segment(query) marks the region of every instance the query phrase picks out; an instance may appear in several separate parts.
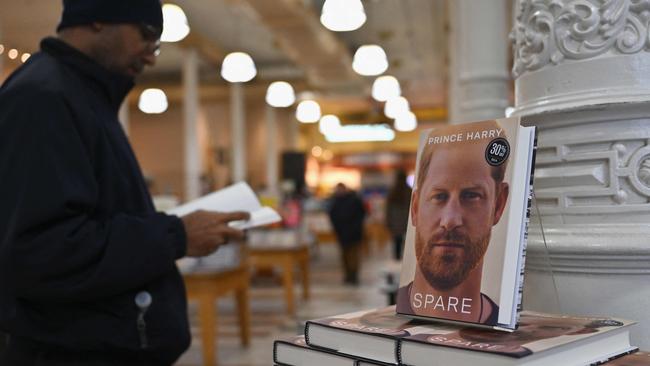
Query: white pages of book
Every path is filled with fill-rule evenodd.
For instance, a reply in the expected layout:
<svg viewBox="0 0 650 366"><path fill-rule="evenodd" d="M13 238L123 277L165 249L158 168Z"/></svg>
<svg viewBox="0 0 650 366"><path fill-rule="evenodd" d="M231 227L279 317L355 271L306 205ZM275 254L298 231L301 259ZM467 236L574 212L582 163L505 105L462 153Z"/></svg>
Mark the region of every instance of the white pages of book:
<svg viewBox="0 0 650 366"><path fill-rule="evenodd" d="M269 207L262 207L257 197L249 185L244 182L240 182L220 190L194 200L174 208L167 211L168 214L183 216L198 210L203 210L225 212L244 211L249 212L251 216L249 220L245 221L235 221L230 223L230 226L239 229L245 229L279 222L281 219L280 215L273 209Z"/></svg>

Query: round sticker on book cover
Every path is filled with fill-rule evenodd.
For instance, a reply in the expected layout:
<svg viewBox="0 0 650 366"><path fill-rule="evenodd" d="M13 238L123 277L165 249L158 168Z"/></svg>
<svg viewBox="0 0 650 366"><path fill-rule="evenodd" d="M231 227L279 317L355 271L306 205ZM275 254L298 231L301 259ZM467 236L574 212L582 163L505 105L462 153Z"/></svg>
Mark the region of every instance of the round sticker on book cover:
<svg viewBox="0 0 650 366"><path fill-rule="evenodd" d="M497 166L501 165L506 161L509 156L510 152L510 146L508 142L505 138L497 138L489 142L487 146L485 153L485 158L488 164L492 166Z"/></svg>

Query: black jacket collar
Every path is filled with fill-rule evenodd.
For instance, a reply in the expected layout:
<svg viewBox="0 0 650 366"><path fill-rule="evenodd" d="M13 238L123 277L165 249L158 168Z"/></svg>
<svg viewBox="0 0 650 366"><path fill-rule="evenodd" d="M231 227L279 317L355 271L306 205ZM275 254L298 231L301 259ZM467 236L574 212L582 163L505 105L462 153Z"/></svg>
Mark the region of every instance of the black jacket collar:
<svg viewBox="0 0 650 366"><path fill-rule="evenodd" d="M106 96L111 106L117 110L128 93L134 86L133 78L109 71L92 59L75 48L56 38L49 37L42 40L41 45L41 50L68 66L73 70L96 85Z"/></svg>

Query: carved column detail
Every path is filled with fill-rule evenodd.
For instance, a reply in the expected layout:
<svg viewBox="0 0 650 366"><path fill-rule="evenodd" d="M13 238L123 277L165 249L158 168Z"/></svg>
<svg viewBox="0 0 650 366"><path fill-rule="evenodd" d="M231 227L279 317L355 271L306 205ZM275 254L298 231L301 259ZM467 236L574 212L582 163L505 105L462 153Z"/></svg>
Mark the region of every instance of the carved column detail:
<svg viewBox="0 0 650 366"><path fill-rule="evenodd" d="M631 112L627 106L610 106L608 111L601 110L597 113L586 113L590 121L586 124L576 120L580 114L575 112L570 116L565 116L565 123L551 128L540 124L550 123L553 118L548 116L532 116L524 119L539 126L539 144L535 176L535 193L540 213L546 217L560 216L565 224L588 222L592 223L618 221L624 218L626 223L650 223L650 130L647 117L642 115L642 109L636 115L622 112Z"/></svg>
<svg viewBox="0 0 650 366"><path fill-rule="evenodd" d="M511 37L514 47L515 115L522 116L523 123L538 126L538 149L535 174L536 209L531 220L523 307L545 311L557 311L577 315L612 315L636 320L641 323L633 330L633 342L642 348L650 348L650 314L646 310L650 300L650 197L650 0L515 0L515 22ZM557 288L559 304L555 299Z"/></svg>
<svg viewBox="0 0 650 366"><path fill-rule="evenodd" d="M515 25L511 38L515 45L513 73L516 78L515 96L518 113L527 114L544 112L552 109L617 102L644 101L650 91L650 64L647 59L650 48L650 0L517 0L515 7L516 14Z"/></svg>

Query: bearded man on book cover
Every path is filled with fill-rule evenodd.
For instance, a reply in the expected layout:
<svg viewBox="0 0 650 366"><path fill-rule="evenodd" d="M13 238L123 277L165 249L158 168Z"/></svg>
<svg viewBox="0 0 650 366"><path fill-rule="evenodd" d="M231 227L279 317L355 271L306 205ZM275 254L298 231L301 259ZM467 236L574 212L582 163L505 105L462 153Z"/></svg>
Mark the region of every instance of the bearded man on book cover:
<svg viewBox="0 0 650 366"><path fill-rule="evenodd" d="M452 332L443 332L430 334L426 333L414 335L411 339L433 344L478 351L512 356L520 358L550 349L557 337L573 338L579 339L591 334L602 332L604 328L624 326L623 322L611 319L583 318L564 316L551 316L524 312L521 316L518 329L512 333L468 327L461 328Z"/></svg>
<svg viewBox="0 0 650 366"><path fill-rule="evenodd" d="M411 199L411 223L415 230L414 244L416 264L414 280L398 290L397 313L484 324L497 324L499 306L481 291L484 257L490 242L493 226L498 223L505 209L509 193L509 185L504 180L507 158L497 164L491 164L486 157L486 150L493 141L506 138L504 130L495 120L467 125L453 125L434 129L427 136L418 163L416 186Z"/></svg>

